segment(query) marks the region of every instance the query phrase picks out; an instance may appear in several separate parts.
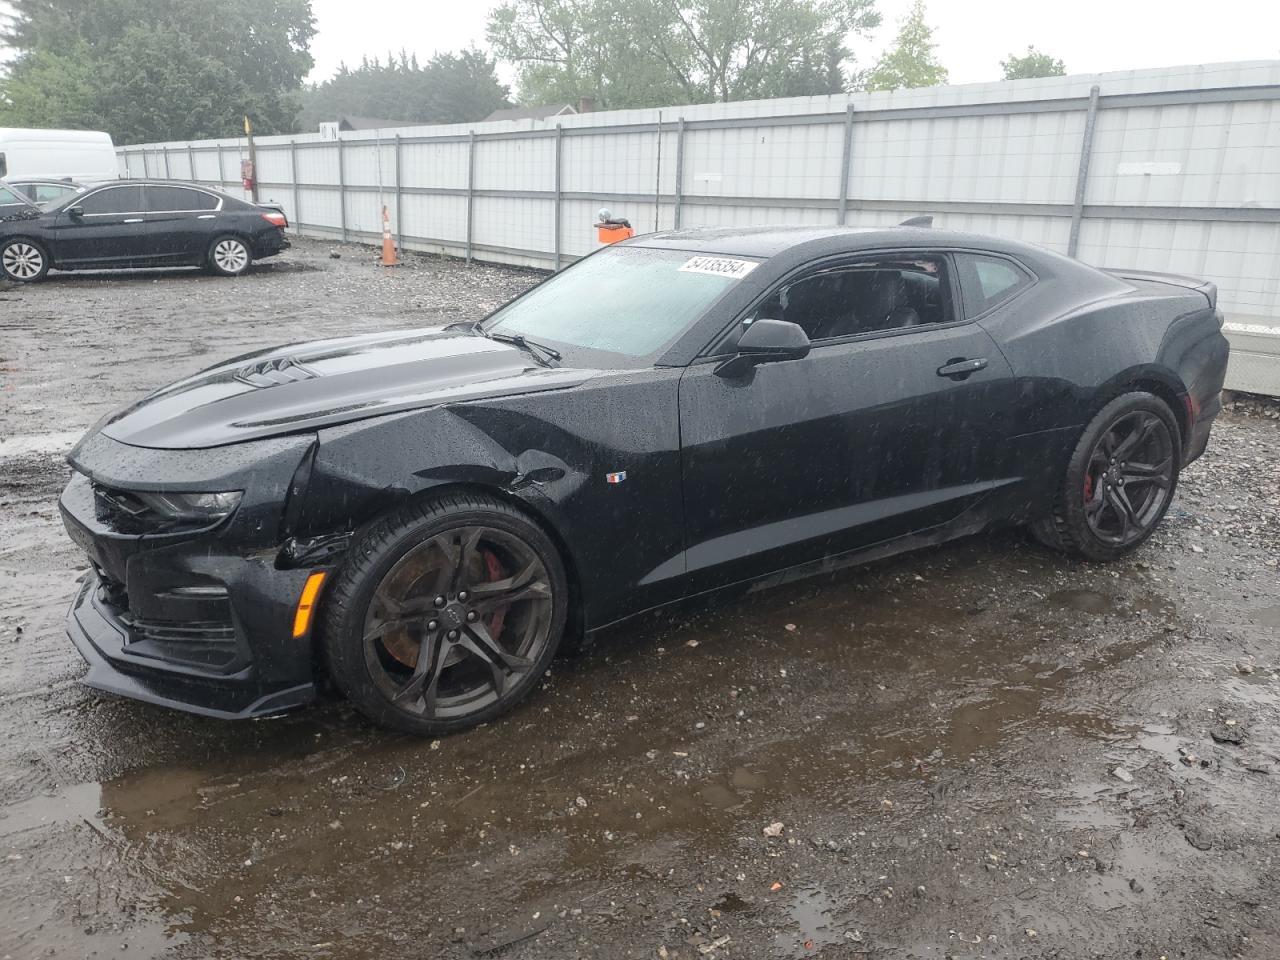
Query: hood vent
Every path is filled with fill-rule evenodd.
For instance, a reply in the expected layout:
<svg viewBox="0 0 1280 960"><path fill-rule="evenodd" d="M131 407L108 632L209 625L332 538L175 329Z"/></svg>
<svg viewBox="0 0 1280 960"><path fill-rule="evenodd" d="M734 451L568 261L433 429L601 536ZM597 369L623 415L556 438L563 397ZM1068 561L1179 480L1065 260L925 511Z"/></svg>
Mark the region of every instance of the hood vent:
<svg viewBox="0 0 1280 960"><path fill-rule="evenodd" d="M286 356L261 361L242 368L236 373L235 379L252 386L261 388L313 379L319 376L317 372L290 357Z"/></svg>

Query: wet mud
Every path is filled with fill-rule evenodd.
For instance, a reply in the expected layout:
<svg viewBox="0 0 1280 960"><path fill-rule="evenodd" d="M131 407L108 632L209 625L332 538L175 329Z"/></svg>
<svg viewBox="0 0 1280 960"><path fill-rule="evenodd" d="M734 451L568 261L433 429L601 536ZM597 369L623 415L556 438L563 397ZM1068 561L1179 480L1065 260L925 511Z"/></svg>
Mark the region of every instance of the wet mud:
<svg viewBox="0 0 1280 960"><path fill-rule="evenodd" d="M503 721L435 742L375 731L338 700L276 719L227 725L94 694L76 683L83 669L61 628L81 558L62 532L55 500L67 472L59 457L85 426L129 398L222 357L282 341L469 318L530 283L531 274L429 261L386 275L364 250L305 243L242 282L181 275L65 278L5 295L0 352L0 957L344 958L501 957L1053 958L1280 957L1280 649L1280 423L1228 412L1204 458L1187 472L1171 516L1151 542L1120 564L1083 564L1048 553L1015 530L617 628L555 667L529 702Z"/></svg>

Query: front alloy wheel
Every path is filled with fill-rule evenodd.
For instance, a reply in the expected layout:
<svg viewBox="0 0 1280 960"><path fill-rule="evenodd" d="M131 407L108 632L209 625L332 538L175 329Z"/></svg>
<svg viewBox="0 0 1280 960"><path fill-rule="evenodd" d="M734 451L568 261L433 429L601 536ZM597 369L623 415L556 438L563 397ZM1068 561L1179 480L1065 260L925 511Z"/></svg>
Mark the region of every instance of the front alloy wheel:
<svg viewBox="0 0 1280 960"><path fill-rule="evenodd" d="M468 728L499 715L523 699L549 665L563 632L567 594L564 571L553 544L536 524L510 505L484 497L458 495L425 505L413 505L384 519L352 551L353 560L339 574L327 604L324 643L334 681L359 708L378 723L418 733L432 734Z"/></svg>
<svg viewBox="0 0 1280 960"><path fill-rule="evenodd" d="M17 240L7 243L0 252L0 266L6 278L14 282L25 283L37 281L47 273L48 263L43 250L35 244L26 240Z"/></svg>

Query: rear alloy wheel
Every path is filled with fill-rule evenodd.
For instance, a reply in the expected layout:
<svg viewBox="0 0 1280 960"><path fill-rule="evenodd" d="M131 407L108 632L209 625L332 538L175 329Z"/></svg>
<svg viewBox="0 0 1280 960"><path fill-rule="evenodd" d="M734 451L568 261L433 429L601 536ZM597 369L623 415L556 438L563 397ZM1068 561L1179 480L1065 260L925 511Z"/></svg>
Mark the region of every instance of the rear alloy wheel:
<svg viewBox="0 0 1280 960"><path fill-rule="evenodd" d="M1113 559L1131 550L1144 541L1160 522L1172 501L1179 474L1181 447L1179 429L1168 406L1160 398L1145 392L1124 393L1106 406L1086 428L1074 452L1053 514L1032 526L1037 536L1049 546L1095 560Z"/></svg>
<svg viewBox="0 0 1280 960"><path fill-rule="evenodd" d="M538 526L510 505L484 497L461 495L422 505L412 505L379 522L351 551L351 561L340 571L326 604L323 638L333 680L366 715L382 725L426 735L462 730L493 718L513 707L531 691L554 657L566 620L567 586L563 566L552 542Z"/></svg>
<svg viewBox="0 0 1280 960"><path fill-rule="evenodd" d="M246 242L236 237L220 237L212 244L209 257L209 263L213 271L224 276L239 276L247 270L252 261L252 256Z"/></svg>
<svg viewBox="0 0 1280 960"><path fill-rule="evenodd" d="M13 282L26 283L39 281L47 274L49 267L48 257L42 247L30 240L20 238L6 242L0 250L0 268L5 278Z"/></svg>

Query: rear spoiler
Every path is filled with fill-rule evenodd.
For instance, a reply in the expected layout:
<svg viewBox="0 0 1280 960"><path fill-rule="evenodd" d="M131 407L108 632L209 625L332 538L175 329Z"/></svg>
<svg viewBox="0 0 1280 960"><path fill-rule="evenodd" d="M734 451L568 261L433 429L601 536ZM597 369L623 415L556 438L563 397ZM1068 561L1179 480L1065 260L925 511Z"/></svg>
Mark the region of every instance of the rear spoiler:
<svg viewBox="0 0 1280 960"><path fill-rule="evenodd" d="M1182 275L1139 270L1113 269L1104 269L1104 272L1119 279L1156 282L1198 291L1207 297L1211 308L1217 308L1218 289L1215 283Z"/></svg>

